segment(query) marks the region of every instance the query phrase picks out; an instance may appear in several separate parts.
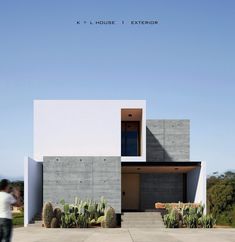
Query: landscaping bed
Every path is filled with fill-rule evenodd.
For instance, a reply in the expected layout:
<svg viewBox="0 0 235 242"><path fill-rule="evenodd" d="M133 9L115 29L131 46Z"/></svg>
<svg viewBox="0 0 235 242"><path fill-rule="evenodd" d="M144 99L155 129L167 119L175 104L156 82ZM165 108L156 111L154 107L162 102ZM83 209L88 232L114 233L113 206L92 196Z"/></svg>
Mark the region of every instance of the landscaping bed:
<svg viewBox="0 0 235 242"><path fill-rule="evenodd" d="M204 206L200 204L186 203L168 203L163 206L159 204L158 205L157 207L165 210L165 215L163 215L163 219L164 223L167 228L213 228L215 225L216 221L211 214L204 215Z"/></svg>
<svg viewBox="0 0 235 242"><path fill-rule="evenodd" d="M102 197L99 202L94 201L90 200L83 201L76 198L74 204L68 204L64 202L66 201L61 200L61 208L57 207L53 209L53 205L49 201L44 204L42 216L43 222L43 226L47 228L84 228L95 227L112 228L116 227L116 217L115 210L111 207L107 206L107 201Z"/></svg>

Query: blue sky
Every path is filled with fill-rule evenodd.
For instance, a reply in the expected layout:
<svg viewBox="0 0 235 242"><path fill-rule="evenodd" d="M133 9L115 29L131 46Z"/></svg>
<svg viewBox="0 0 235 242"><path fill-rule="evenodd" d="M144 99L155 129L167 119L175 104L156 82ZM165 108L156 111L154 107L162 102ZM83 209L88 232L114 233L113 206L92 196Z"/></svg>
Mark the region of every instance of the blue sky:
<svg viewBox="0 0 235 242"><path fill-rule="evenodd" d="M34 99L147 99L147 118L191 118L191 160L205 160L207 164L207 173L235 169L235 47L235 4L234 0L194 1L127 1L44 1L1 1L0 6L0 176L23 177L23 156L32 156L33 124L32 112ZM76 25L76 20L149 20L158 19L160 24L153 26L134 26L128 25L102 26Z"/></svg>

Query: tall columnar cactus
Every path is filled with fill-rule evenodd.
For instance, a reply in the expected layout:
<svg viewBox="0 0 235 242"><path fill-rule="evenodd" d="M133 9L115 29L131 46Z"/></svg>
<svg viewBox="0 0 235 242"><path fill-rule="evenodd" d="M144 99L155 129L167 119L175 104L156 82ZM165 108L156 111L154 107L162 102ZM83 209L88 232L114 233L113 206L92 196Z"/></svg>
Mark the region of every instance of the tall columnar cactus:
<svg viewBox="0 0 235 242"><path fill-rule="evenodd" d="M110 207L109 207L106 212L105 215L105 227L109 228L113 228L116 227L116 214L114 208Z"/></svg>
<svg viewBox="0 0 235 242"><path fill-rule="evenodd" d="M61 224L61 218L62 212L60 208L55 208L53 212L54 216L57 220L58 226L62 225Z"/></svg>
<svg viewBox="0 0 235 242"><path fill-rule="evenodd" d="M51 203L50 202L46 202L43 207L43 211L42 216L43 223L46 228L50 228L52 219L53 217L53 207Z"/></svg>
<svg viewBox="0 0 235 242"><path fill-rule="evenodd" d="M56 217L53 217L51 221L50 227L53 228L59 228L59 224L58 221Z"/></svg>

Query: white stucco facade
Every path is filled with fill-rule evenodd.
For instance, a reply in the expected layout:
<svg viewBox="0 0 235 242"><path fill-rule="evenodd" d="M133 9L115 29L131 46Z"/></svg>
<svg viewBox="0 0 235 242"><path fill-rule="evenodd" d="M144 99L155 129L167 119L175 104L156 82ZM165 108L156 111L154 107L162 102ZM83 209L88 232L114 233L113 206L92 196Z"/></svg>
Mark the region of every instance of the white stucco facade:
<svg viewBox="0 0 235 242"><path fill-rule="evenodd" d="M27 226L33 219L36 214L41 214L42 204L42 162L38 162L34 160L29 157L25 157L24 162L24 225Z"/></svg>
<svg viewBox="0 0 235 242"><path fill-rule="evenodd" d="M205 204L205 212L206 210L206 164L205 162L201 162L201 166L197 167L191 171L187 173L187 197L189 202Z"/></svg>
<svg viewBox="0 0 235 242"><path fill-rule="evenodd" d="M27 157L24 162L25 202L25 215L24 220L26 225L33 219L36 214L40 213L42 206L43 188L43 184L48 184L43 182L43 178L47 177L51 181L50 173L44 173L46 162L42 162L44 157L63 157L69 160L73 157L80 160L85 158L118 157L118 163L120 166L120 156L122 162L121 166L131 166L135 167L134 173L141 173L141 165L147 167L153 164L153 171L145 170L146 174L162 173L168 164L172 168L168 170L170 177L177 169L182 169L182 173L186 172L183 168L193 166L187 172L185 189L186 190L186 200L190 202L206 204L206 166L205 162L197 162L195 166L189 161L189 156L182 160L176 158L180 157L184 157L185 153L189 152L188 138L189 132L189 126L187 122L174 120L166 121L148 120L146 125L146 104L145 100L34 100L34 148L33 159ZM122 156L122 120L124 124L130 121L138 121L138 150L140 150L139 156ZM154 193L159 192L159 184L148 178L149 183L147 187L152 189L148 196L144 193L139 193L139 196L149 197L150 201ZM164 189L158 193L164 197L171 193L174 188L172 184L164 185ZM79 187L78 180L79 173L74 180L76 187ZM158 194L155 201L151 203L152 205L160 199ZM121 190L116 189L121 198ZM96 177L103 178L100 174ZM87 170L87 176L91 175ZM158 172L154 166L159 168ZM161 171L161 167L165 168ZM96 192L95 188L92 189Z"/></svg>
<svg viewBox="0 0 235 242"><path fill-rule="evenodd" d="M36 100L34 103L34 160L42 160L44 156L121 156L121 109L142 109L142 120L141 124L142 128L141 143L141 155L132 157L122 157L122 161L146 161L146 102L143 100Z"/></svg>

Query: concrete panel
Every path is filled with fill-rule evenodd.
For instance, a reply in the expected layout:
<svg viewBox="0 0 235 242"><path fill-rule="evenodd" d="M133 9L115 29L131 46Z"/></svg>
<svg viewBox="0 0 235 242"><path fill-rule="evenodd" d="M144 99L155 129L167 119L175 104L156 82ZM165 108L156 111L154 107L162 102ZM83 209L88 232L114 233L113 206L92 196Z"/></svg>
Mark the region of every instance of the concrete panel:
<svg viewBox="0 0 235 242"><path fill-rule="evenodd" d="M148 147L147 150L148 151L147 154L147 160L148 162L155 161L165 161L165 151L163 149L151 148Z"/></svg>
<svg viewBox="0 0 235 242"><path fill-rule="evenodd" d="M156 202L174 202L183 201L183 174L174 173L168 174L163 174L156 173L152 174L141 174L141 206L141 210L150 209L154 209L154 206Z"/></svg>
<svg viewBox="0 0 235 242"><path fill-rule="evenodd" d="M188 154L189 147L187 146L165 146L165 161L189 161L189 152Z"/></svg>
<svg viewBox="0 0 235 242"><path fill-rule="evenodd" d="M188 146L189 144L189 136L181 133L182 134L165 134L165 146Z"/></svg>
<svg viewBox="0 0 235 242"><path fill-rule="evenodd" d="M157 134L164 134L164 120L146 120L146 124L149 129L152 132L150 133Z"/></svg>
<svg viewBox="0 0 235 242"><path fill-rule="evenodd" d="M146 158L148 162L155 161L190 161L190 124L189 120L147 120L146 122L147 126L146 131L146 142L147 146L146 151L147 151Z"/></svg>
<svg viewBox="0 0 235 242"><path fill-rule="evenodd" d="M168 134L187 134L189 133L190 125L190 121L188 120L164 120L164 125L165 133Z"/></svg>
<svg viewBox="0 0 235 242"><path fill-rule="evenodd" d="M82 199L90 199L99 200L103 196L108 200L109 205L113 207L117 213L121 212L121 157L44 157L43 170L43 200L52 202L57 205L63 199L69 203L73 203L76 196Z"/></svg>

